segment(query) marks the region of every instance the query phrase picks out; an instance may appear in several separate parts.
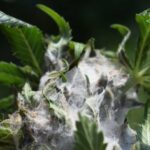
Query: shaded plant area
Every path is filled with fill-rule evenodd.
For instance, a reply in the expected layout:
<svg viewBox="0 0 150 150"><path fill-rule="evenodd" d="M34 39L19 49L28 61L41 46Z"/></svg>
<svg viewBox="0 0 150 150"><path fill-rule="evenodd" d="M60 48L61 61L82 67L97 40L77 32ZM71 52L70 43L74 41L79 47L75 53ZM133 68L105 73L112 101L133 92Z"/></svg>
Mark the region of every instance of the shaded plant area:
<svg viewBox="0 0 150 150"><path fill-rule="evenodd" d="M9 62L0 61L0 83L11 88L9 97L5 97L0 100L0 111L1 115L0 130L0 150L55 150L111 150L115 149L124 150L137 149L141 150L150 148L150 63L150 10L148 9L136 15L135 19L139 29L139 39L132 56L128 54L126 44L130 37L131 32L129 28L120 24L115 24L110 27L117 30L123 37L116 52L112 51L100 50L95 49L94 40L92 37L86 44L79 42L73 40L72 31L68 22L56 12L52 9L44 5L40 4L36 6L53 19L59 30L59 35L46 36L37 26L29 24L6 14L0 11L0 29L5 37L7 38L12 50L13 55L20 61L20 65ZM143 123L136 123L137 128L133 129L129 126L134 124L134 118L128 122L128 112L142 107L144 111Z"/></svg>

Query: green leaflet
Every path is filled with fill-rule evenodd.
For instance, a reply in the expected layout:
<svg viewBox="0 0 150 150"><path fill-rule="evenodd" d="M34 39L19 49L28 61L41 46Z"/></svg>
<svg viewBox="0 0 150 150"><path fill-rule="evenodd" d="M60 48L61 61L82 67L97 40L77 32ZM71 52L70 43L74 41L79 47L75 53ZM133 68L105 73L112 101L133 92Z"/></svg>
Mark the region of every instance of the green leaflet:
<svg viewBox="0 0 150 150"><path fill-rule="evenodd" d="M140 35L138 43L137 51L136 51L135 68L135 72L138 72L138 76L140 79L140 83L145 87L148 89L150 89L150 57L150 9L148 9L144 11L143 12L136 15L136 21L138 24L140 31Z"/></svg>
<svg viewBox="0 0 150 150"><path fill-rule="evenodd" d="M11 84L18 85L23 85L25 83L26 79L25 75L24 77L24 73L21 69L21 68L12 63L9 63L1 61L0 64L0 83L2 83L8 85L13 85Z"/></svg>
<svg viewBox="0 0 150 150"><path fill-rule="evenodd" d="M38 4L37 7L47 14L55 21L59 28L60 33L63 38L70 39L71 37L71 31L68 21L67 23L63 17L62 17L56 12L50 8L44 5L40 4Z"/></svg>
<svg viewBox="0 0 150 150"><path fill-rule="evenodd" d="M79 115L79 121L76 123L77 131L75 131L75 141L74 150L105 150L106 146L107 145L103 143L104 141L102 132L98 132L97 129L97 128L96 124L92 122L85 117L81 117L81 115Z"/></svg>
<svg viewBox="0 0 150 150"><path fill-rule="evenodd" d="M22 90L19 94L18 92L18 96L17 100L19 101L20 100L24 102L24 104L26 104L30 106L31 107L37 106L36 105L38 102L36 98L34 97L35 95L35 91L33 91L29 83L27 82L26 82L22 89Z"/></svg>
<svg viewBox="0 0 150 150"><path fill-rule="evenodd" d="M118 33L119 31L122 36L126 36L128 33L128 37L130 34L130 29L127 27L123 25L119 24L114 24L110 26L112 27L111 28L118 30Z"/></svg>
<svg viewBox="0 0 150 150"><path fill-rule="evenodd" d="M24 99L27 103L32 104L33 103L33 99L34 91L33 92L29 84L30 83L25 83L25 84L22 90L22 94L24 97Z"/></svg>
<svg viewBox="0 0 150 150"><path fill-rule="evenodd" d="M112 25L112 28L114 28L118 30L124 37L121 43L118 48L118 56L119 60L122 64L126 66L127 69L130 74L130 78L132 78L133 82L136 83L135 85L139 84L148 90L150 89L150 48L150 9L144 11L143 12L136 15L136 21L138 25L140 30L140 34L136 49L136 51L135 55L133 59L129 58L126 51L125 50L125 45L129 37L131 32L130 31L127 27L118 24Z"/></svg>
<svg viewBox="0 0 150 150"><path fill-rule="evenodd" d="M125 45L130 36L131 32L128 27L125 26L120 24L113 24L112 26L111 24L111 28L118 30L119 33L120 31L120 33L123 37L123 39L118 48L118 54L121 50L125 50Z"/></svg>
<svg viewBox="0 0 150 150"><path fill-rule="evenodd" d="M138 46L136 54L136 59L135 63L136 65L136 69L139 69L144 61L146 60L144 59L150 59L150 48L149 50L150 44L150 9L148 9L144 11L143 12L136 15L136 21L138 24L140 30L140 34Z"/></svg>
<svg viewBox="0 0 150 150"><path fill-rule="evenodd" d="M85 44L73 41L70 41L69 45L70 43L70 48L73 49L74 53L74 55L75 59L79 59L86 45Z"/></svg>
<svg viewBox="0 0 150 150"><path fill-rule="evenodd" d="M10 74L2 72L0 72L0 83L2 83L6 85L23 85L24 81L24 79Z"/></svg>
<svg viewBox="0 0 150 150"><path fill-rule="evenodd" d="M107 50L104 49L100 49L102 50L100 51L102 55L106 56L107 58L116 59L117 59L116 53L110 50L105 51Z"/></svg>
<svg viewBox="0 0 150 150"><path fill-rule="evenodd" d="M38 80L37 74L28 66L22 67L16 65L12 63L9 63L1 61L0 64L0 83L4 84L5 85L10 86L14 85L18 88L19 86L19 88L24 85L24 83L28 81L28 83L29 81L34 88L36 88L38 85L37 86Z"/></svg>
<svg viewBox="0 0 150 150"><path fill-rule="evenodd" d="M14 97L15 96L11 95L10 96L0 99L0 110L4 109L8 109L10 107L14 104Z"/></svg>
<svg viewBox="0 0 150 150"><path fill-rule="evenodd" d="M3 61L0 61L0 72L3 72L11 74L15 76L18 76L23 77L24 76L22 71L21 68L12 63L8 63Z"/></svg>
<svg viewBox="0 0 150 150"><path fill-rule="evenodd" d="M34 27L10 27L5 25L1 25L0 27L1 29L8 39L8 40L12 47L13 51L15 55L22 63L22 64L31 66L34 70L36 72L39 74L41 74L41 66L43 61L44 53L43 38L42 34L38 28Z"/></svg>
<svg viewBox="0 0 150 150"><path fill-rule="evenodd" d="M115 24L111 25L111 28L118 30L123 37L122 41L121 42L118 47L117 53L118 55L119 61L129 69L133 69L133 65L132 65L130 60L125 51L125 49L126 51L125 46L130 36L131 32L128 27L127 27L123 25L118 24Z"/></svg>
<svg viewBox="0 0 150 150"><path fill-rule="evenodd" d="M139 75L136 75L136 76L139 81L139 83L149 90L150 88L150 56L150 9L144 11L143 12L136 15L136 21L138 24L140 31L140 35L137 48L135 62L135 67L134 72Z"/></svg>
<svg viewBox="0 0 150 150"><path fill-rule="evenodd" d="M55 115L60 119L65 118L63 119L67 119L67 115L65 111L61 108L56 105L51 101L47 101L49 102L49 108L53 110Z"/></svg>
<svg viewBox="0 0 150 150"><path fill-rule="evenodd" d="M15 55L23 64L23 65L27 65L31 66L34 70L35 71L39 74L41 73L41 68L40 68L43 62L44 50L43 40L43 36L40 30L36 27L24 22L20 20L5 14L6 13L0 12L0 28L7 38L12 47L13 51Z"/></svg>
<svg viewBox="0 0 150 150"><path fill-rule="evenodd" d="M85 47L85 45L81 43L76 42L72 42L74 43L74 51L75 57L76 59L80 58L81 55Z"/></svg>
<svg viewBox="0 0 150 150"><path fill-rule="evenodd" d="M35 81L34 80L36 80L36 76L33 74L32 73L28 67L19 67L12 63L0 62L0 83L10 86L15 85L15 86L21 88L19 87L23 86L26 81L30 79L34 78L33 82L34 83ZM0 110L4 113L5 113L4 110L7 111L8 111L14 107L12 107L15 103L15 97L14 95L10 95L10 96L0 99Z"/></svg>
<svg viewBox="0 0 150 150"><path fill-rule="evenodd" d="M80 43L81 42L70 41L69 43L70 53L74 58L75 59L72 63L71 65L70 63L70 69L74 67L75 66L77 66L80 60L84 57L89 57L89 55L94 54L95 56L95 46L94 44L95 40L94 38L90 38L86 44ZM90 52L86 55L85 56L86 52L86 51Z"/></svg>
<svg viewBox="0 0 150 150"><path fill-rule="evenodd" d="M135 62L135 66L134 70L135 76L140 84L149 90L150 88L150 55L150 9L148 9L144 11L143 12L136 15L136 21L139 27L140 31L139 41L138 41L136 53Z"/></svg>
<svg viewBox="0 0 150 150"><path fill-rule="evenodd" d="M25 79L26 77L26 81L28 81L32 86L32 87L36 88L38 86L39 78L37 73L33 71L32 67L28 66L23 66L25 67L20 67L20 69L24 75Z"/></svg>
<svg viewBox="0 0 150 150"><path fill-rule="evenodd" d="M41 70L40 65L42 64L43 60L44 53L43 36L40 30L36 27L24 22L20 20L5 14L6 13L0 12L0 28L7 38L12 47L13 51L17 58L19 58L22 63L30 66L39 74L41 73Z"/></svg>

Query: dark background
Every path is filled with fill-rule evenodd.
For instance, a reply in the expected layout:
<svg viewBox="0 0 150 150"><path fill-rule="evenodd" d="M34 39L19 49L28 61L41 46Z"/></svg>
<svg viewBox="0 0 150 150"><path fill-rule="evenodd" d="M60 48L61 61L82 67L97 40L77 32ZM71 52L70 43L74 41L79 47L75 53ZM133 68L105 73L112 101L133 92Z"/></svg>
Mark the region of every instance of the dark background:
<svg viewBox="0 0 150 150"><path fill-rule="evenodd" d="M120 35L115 31L110 28L110 25L114 23L118 23L126 25L131 28L132 34L130 42L128 42L128 46L130 53L133 53L133 48L138 36L138 30L135 21L135 14L140 12L150 7L150 0L79 0L21 0L0 0L0 10L10 15L30 23L38 26L44 33L53 34L57 34L58 31L55 23L45 14L39 10L35 6L36 4L41 3L49 6L63 16L69 22L73 32L73 36L75 41L83 42L87 42L89 38L93 37L96 39L95 43L97 48L105 48L111 50L117 49L118 44L121 39ZM2 60L16 62L18 61L11 55L10 48L4 36L0 32L0 61ZM0 97L3 97L7 95L9 91L5 86L0 85ZM130 114L130 118L137 120L142 116L141 110Z"/></svg>

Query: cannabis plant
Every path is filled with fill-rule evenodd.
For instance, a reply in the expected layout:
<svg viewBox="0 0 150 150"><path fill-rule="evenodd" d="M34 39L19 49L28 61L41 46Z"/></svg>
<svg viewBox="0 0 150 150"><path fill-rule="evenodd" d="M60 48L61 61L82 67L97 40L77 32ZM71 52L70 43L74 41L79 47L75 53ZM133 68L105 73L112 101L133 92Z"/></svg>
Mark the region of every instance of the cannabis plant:
<svg viewBox="0 0 150 150"><path fill-rule="evenodd" d="M127 27L117 24L112 25L112 28L116 29L122 34L123 38L116 52L95 49L93 39L90 39L86 44L74 41L72 37L70 25L57 12L41 4L36 6L51 17L56 23L59 29L59 35L46 37L41 30L37 27L0 12L0 28L2 32L8 40L12 49L13 54L20 61L20 65L15 64L2 61L0 63L0 83L12 88L13 92L7 97L0 100L0 111L2 115L0 125L0 150L113 150L150 149L150 113L149 108L150 76L150 13L148 9L143 12L136 15L136 21L140 30L139 39L131 57L126 49L126 43L130 36L131 32ZM128 112L133 109L143 107L145 111L145 120L142 124L138 124L139 128L135 130L131 128L127 118ZM143 103L141 98L144 97Z"/></svg>

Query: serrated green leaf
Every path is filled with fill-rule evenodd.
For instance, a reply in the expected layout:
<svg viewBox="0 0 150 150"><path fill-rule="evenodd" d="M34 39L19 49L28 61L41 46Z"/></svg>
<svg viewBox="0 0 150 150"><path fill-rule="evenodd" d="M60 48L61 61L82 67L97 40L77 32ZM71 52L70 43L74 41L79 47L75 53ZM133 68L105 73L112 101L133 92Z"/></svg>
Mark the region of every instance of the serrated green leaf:
<svg viewBox="0 0 150 150"><path fill-rule="evenodd" d="M10 96L0 99L0 109L7 109L13 105L14 103L14 95L10 95Z"/></svg>
<svg viewBox="0 0 150 150"><path fill-rule="evenodd" d="M41 66L43 62L44 53L43 38L42 34L38 28L33 26L31 27L25 27L27 26L21 27L11 27L3 25L0 25L1 30L2 30L8 39L9 43L11 44L13 51L15 55L22 63L22 64L31 66L36 73L41 74Z"/></svg>
<svg viewBox="0 0 150 150"><path fill-rule="evenodd" d="M50 8L44 5L40 4L38 4L37 7L47 14L55 21L59 28L60 34L65 38L70 39L71 37L71 31L68 21L67 23L63 17L62 17L56 12Z"/></svg>
<svg viewBox="0 0 150 150"><path fill-rule="evenodd" d="M37 75L33 70L32 68L28 66L22 67L16 65L12 63L9 63L1 61L0 64L0 83L2 83L6 85L10 85L11 86L12 84L18 86L24 85L25 82L28 81L32 84L32 86L36 88L38 86L37 84L39 80L38 81L38 77Z"/></svg>
<svg viewBox="0 0 150 150"><path fill-rule="evenodd" d="M139 39L138 46L136 54L136 61L135 59L136 69L138 70L142 64L142 62L146 59L148 52L150 49L149 50L150 42L150 9L144 11L143 12L136 15L136 21L138 24L140 31L140 35Z"/></svg>
<svg viewBox="0 0 150 150"><path fill-rule="evenodd" d="M92 122L85 117L81 117L81 115L79 115L79 120L76 124L77 131L75 131L75 141L74 150L105 150L106 148L106 144L102 143L104 142L104 140L102 132L98 132L97 129L97 128L96 124Z"/></svg>
<svg viewBox="0 0 150 150"><path fill-rule="evenodd" d="M36 27L24 22L20 20L10 16L2 12L0 12L0 28L4 34L5 34L8 39L17 58L19 58L21 62L25 65L28 65L32 67L36 72L41 73L40 65L43 63L44 50L43 41L43 37L41 31Z"/></svg>
<svg viewBox="0 0 150 150"><path fill-rule="evenodd" d="M0 64L0 83L2 83L8 85L13 85L11 84L18 85L23 85L25 83L26 79L26 78L20 68L21 67L19 67L12 63L9 63L1 61Z"/></svg>

